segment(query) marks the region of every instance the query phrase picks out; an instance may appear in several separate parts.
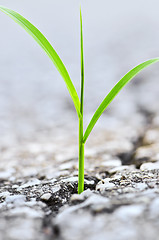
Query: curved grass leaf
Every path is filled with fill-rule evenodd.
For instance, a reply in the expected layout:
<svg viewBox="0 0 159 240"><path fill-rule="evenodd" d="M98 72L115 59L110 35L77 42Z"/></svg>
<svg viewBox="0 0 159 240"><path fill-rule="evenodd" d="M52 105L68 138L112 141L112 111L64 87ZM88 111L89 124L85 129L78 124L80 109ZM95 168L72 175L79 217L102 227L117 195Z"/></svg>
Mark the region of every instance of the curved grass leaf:
<svg viewBox="0 0 159 240"><path fill-rule="evenodd" d="M140 64L131 70L115 85L102 102L96 111L91 120L86 130L83 138L83 142L85 143L94 126L101 115L107 107L115 97L125 85L137 75L141 71L147 67L159 61L159 58L153 58L155 59L151 59Z"/></svg>
<svg viewBox="0 0 159 240"><path fill-rule="evenodd" d="M63 78L65 82L73 101L79 118L81 116L80 111L80 103L79 98L76 91L74 86L66 69L64 65L56 52L52 46L40 31L26 19L22 16L16 12L5 7L1 6L0 5L0 10L6 14L10 17L16 22L30 34L41 47L46 53L52 61L59 72Z"/></svg>

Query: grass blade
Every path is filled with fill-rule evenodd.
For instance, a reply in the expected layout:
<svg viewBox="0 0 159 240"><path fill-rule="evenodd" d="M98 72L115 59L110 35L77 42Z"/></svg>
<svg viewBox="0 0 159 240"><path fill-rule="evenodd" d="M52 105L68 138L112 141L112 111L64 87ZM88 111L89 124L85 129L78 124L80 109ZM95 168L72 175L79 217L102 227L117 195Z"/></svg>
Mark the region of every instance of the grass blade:
<svg viewBox="0 0 159 240"><path fill-rule="evenodd" d="M124 86L136 76L141 71L147 67L159 61L159 58L153 58L155 59L151 59L140 64L131 70L115 85L102 102L96 111L91 120L85 132L83 139L83 143L85 143L94 126L101 115L107 107L111 102Z"/></svg>
<svg viewBox="0 0 159 240"><path fill-rule="evenodd" d="M73 101L77 112L79 118L81 116L80 111L80 103L79 98L74 86L66 69L63 63L56 52L52 46L41 32L33 25L26 19L22 16L16 12L7 8L0 6L0 10L6 14L10 17L16 22L30 34L41 47L46 53L52 61L59 72L63 78L65 82Z"/></svg>

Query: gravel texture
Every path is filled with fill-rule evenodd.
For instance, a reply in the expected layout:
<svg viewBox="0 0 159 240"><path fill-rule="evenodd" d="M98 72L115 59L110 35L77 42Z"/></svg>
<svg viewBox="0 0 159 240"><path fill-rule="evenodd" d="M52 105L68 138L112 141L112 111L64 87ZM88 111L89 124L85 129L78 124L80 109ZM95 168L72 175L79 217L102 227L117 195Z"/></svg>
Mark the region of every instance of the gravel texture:
<svg viewBox="0 0 159 240"><path fill-rule="evenodd" d="M138 239L155 240L159 233L159 214L158 210L159 202L159 159L152 157L157 153L154 145L157 145L157 139L153 138L149 144L145 140L152 139L149 132L155 132L155 128L151 129L147 126L139 146L135 143L130 139L125 138L121 147L118 134L114 133L110 139L111 133L102 131L99 135L109 139L101 141L99 147L95 143L94 148L87 146L86 151L85 182L85 191L79 195L77 193L77 183L78 179L77 174L77 160L74 156L74 151L71 152L67 145L63 149L66 155L62 158L59 152L61 141L51 146L46 142L40 143L40 137L38 143L34 143L26 142L20 145L16 145L12 148L1 149L0 177L0 235L1 239L10 240L22 238L28 240L43 239L72 240L77 239L82 239L90 240L95 239L124 240L128 239L133 240ZM97 136L91 140L92 147L97 140ZM109 146L109 151L103 149L106 144ZM127 160L127 165L125 162L125 157Z"/></svg>

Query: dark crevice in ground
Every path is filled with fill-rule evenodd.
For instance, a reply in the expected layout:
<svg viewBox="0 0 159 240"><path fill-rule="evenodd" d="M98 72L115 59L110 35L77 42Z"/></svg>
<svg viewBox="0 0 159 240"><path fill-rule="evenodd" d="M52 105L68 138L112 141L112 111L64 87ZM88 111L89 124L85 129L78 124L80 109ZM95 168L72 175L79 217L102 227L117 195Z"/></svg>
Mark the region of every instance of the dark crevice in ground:
<svg viewBox="0 0 159 240"><path fill-rule="evenodd" d="M67 205L69 205L70 199L73 194L77 194L78 184L78 182L76 181L64 184L62 181L63 180L62 178L58 181L62 183L60 185L60 190L58 191L54 194L52 194L51 198L47 201L43 201L46 203L49 210L49 214L46 214L43 220L43 225L42 227L44 232L48 238L46 239L50 240L55 238L55 236L57 240L60 234L60 232L59 227L53 224L53 220L59 212L59 209L64 206ZM100 180L95 177L86 175L85 178L88 182L84 184L84 190L90 189L91 190L95 190L96 186L99 181ZM43 210L46 212L46 209ZM91 183L94 182L94 184ZM36 199L39 200L41 199ZM90 181L90 185L89 183Z"/></svg>
<svg viewBox="0 0 159 240"><path fill-rule="evenodd" d="M74 176L61 177L57 178L54 182L54 179L48 180L44 178L40 180L42 182L31 186L24 186L28 182L27 178L21 182L19 180L15 181L9 181L5 180L0 182L0 186L2 187L4 192L9 192L13 197L15 196L22 195L26 196L26 202L31 202L33 198L36 199L36 202L44 202L46 206L42 207L44 215L42 222L42 231L48 240L54 239L58 239L59 231L58 226L54 225L53 222L58 213L60 208L66 205L70 205L70 199L72 195L77 193L78 184L77 179L78 181L78 176L72 175ZM85 181L84 188L85 190L89 189L91 190L95 190L96 186L99 181L96 177L87 175L85 175ZM49 193L51 195L49 199L43 199L42 196ZM4 202L6 197L0 197L0 202ZM12 189L16 184L19 189ZM36 177L35 175L33 179Z"/></svg>
<svg viewBox="0 0 159 240"><path fill-rule="evenodd" d="M136 168L138 169L142 163L142 162L141 160L141 164L137 164L134 160L135 160L134 158L136 150L140 147L143 146L143 141L144 135L140 136L138 138L134 143L133 141L133 146L134 146L132 150L133 151L128 152L124 152L117 155L117 157L119 157L122 163L122 165L128 165L135 164Z"/></svg>
<svg viewBox="0 0 159 240"><path fill-rule="evenodd" d="M143 141L145 134L145 133L149 128L152 124L153 119L155 115L154 113L140 106L139 105L138 110L143 115L145 119L145 123L144 128L143 135L141 135L133 142L132 142L134 147L133 147L132 151L128 152L124 152L117 155L117 157L119 157L122 163L122 165L129 165L133 164L135 165L137 169L139 169L141 165L149 160L147 157L141 158L136 160L135 155L136 150L140 147L145 146L144 142Z"/></svg>
<svg viewBox="0 0 159 240"><path fill-rule="evenodd" d="M52 194L51 198L49 200L45 201L43 200L47 205L51 211L51 215L55 217L58 213L60 208L66 204L68 204L72 194L77 194L78 184L78 182L76 181L65 183L62 181L66 179L65 178L61 178L57 181L57 185L61 186L60 187L60 188L56 193ZM91 190L95 190L95 188L97 184L99 181L96 177L86 175L85 178L88 182L84 184L84 190L90 189ZM40 200L40 196L36 199L39 200ZM89 183L90 181L90 185ZM93 185L92 183L93 181Z"/></svg>

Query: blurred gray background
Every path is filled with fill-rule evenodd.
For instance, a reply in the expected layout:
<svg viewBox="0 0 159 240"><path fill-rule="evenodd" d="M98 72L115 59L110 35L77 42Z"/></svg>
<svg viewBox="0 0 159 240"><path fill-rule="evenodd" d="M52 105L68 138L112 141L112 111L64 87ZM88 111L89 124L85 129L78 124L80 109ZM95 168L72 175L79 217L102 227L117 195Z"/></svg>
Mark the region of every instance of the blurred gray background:
<svg viewBox="0 0 159 240"><path fill-rule="evenodd" d="M125 0L115 1L95 0L80 1L70 0L60 0L56 1L52 0L33 0L35 1L27 0L1 0L0 4L12 9L18 12L34 24L44 34L54 47L66 66L79 94L80 91L80 38L79 7L81 2L83 17L84 39L85 73L85 126L87 125L92 115L102 100L117 81L128 71L133 67L141 62L151 58L159 56L159 2L155 0L148 1L140 0L129 1ZM38 133L62 131L68 129L75 132L78 125L78 121L74 107L63 80L55 68L50 60L31 37L7 16L0 12L0 139L3 140L8 137L11 139L18 138L22 139L31 138ZM106 128L116 127L117 122L124 125L129 122L141 121L138 118L140 111L153 112L157 112L159 108L158 104L159 100L159 64L156 64L145 70L128 85L112 103L96 126L107 129Z"/></svg>

